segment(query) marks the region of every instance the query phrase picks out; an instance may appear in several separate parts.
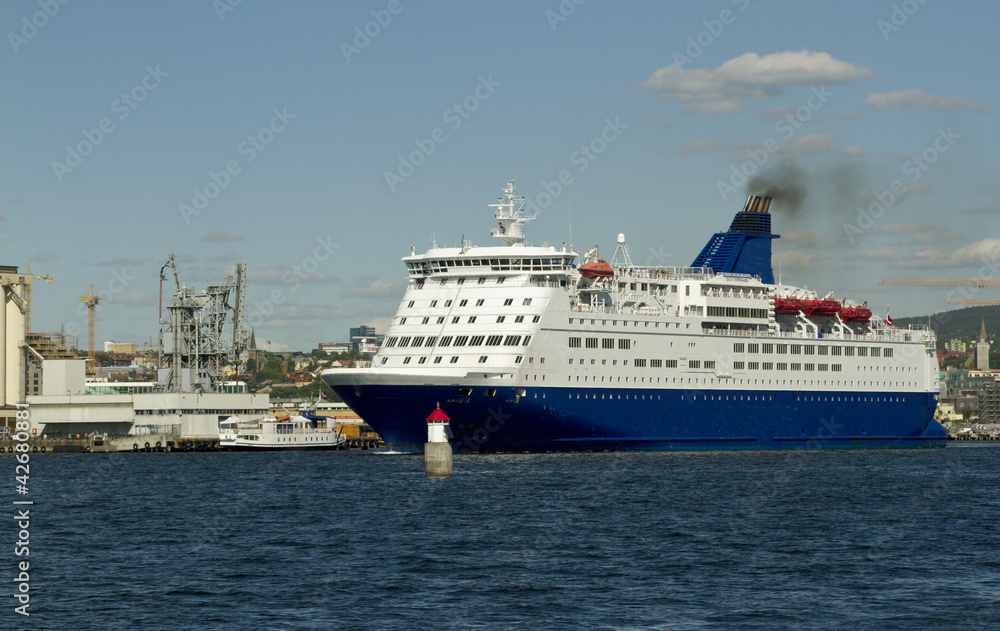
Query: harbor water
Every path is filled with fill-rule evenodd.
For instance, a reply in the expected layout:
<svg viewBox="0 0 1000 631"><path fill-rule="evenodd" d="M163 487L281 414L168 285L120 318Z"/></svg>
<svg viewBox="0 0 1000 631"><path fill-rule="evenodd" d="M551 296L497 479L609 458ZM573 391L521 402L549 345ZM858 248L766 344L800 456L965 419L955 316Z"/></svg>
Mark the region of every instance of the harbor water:
<svg viewBox="0 0 1000 631"><path fill-rule="evenodd" d="M990 444L951 444L945 449L903 451L590 454L455 456L452 478L425 478L422 457L373 452L130 454L55 454L31 459L31 616L17 616L9 579L5 582L0 628L9 629L695 629L1000 629L1000 449ZM6 579L14 570L13 546L7 546ZM12 544L17 535L7 517L3 537ZM15 462L6 456L0 462L9 468L12 488Z"/></svg>

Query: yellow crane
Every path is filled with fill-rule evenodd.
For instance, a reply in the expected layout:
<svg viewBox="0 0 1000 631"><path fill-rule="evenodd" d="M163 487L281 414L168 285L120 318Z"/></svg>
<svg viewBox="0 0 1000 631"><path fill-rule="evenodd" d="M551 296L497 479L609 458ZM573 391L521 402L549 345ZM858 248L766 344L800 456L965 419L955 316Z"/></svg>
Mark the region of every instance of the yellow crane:
<svg viewBox="0 0 1000 631"><path fill-rule="evenodd" d="M1000 286L1000 279L994 278L978 279L944 280L901 280L883 279L878 285L905 286L948 287L974 287L980 289ZM1000 304L1000 299L958 298L948 299L948 303L992 305Z"/></svg>
<svg viewBox="0 0 1000 631"><path fill-rule="evenodd" d="M95 341L96 307L101 297L94 295L93 286L91 283L89 295L80 297L77 300L85 301L88 307L88 348L87 373L92 375L95 371L96 357Z"/></svg>
<svg viewBox="0 0 1000 631"><path fill-rule="evenodd" d="M30 271L30 264L26 264L25 303L25 334L31 334L31 308L32 284L33 280L44 280L51 284L53 278L51 273L44 276L33 276Z"/></svg>
<svg viewBox="0 0 1000 631"><path fill-rule="evenodd" d="M947 287L951 286L984 288L1000 286L1000 279L979 279L957 280L896 280L884 279L878 283L882 285L907 286L924 286Z"/></svg>

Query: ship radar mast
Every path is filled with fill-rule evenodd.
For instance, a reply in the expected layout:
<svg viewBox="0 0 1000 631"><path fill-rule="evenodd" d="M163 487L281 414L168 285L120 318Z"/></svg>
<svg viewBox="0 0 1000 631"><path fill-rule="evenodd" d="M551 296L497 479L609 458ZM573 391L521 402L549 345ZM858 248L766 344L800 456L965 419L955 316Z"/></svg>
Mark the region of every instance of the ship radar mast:
<svg viewBox="0 0 1000 631"><path fill-rule="evenodd" d="M510 180L504 190L504 196L499 199L499 203L488 205L497 209L495 217L499 222L499 227L491 231L491 235L511 245L522 244L524 240L524 233L523 224L528 221L534 220L535 216L525 216L524 206L525 198L517 194L514 180Z"/></svg>
<svg viewBox="0 0 1000 631"><path fill-rule="evenodd" d="M627 245L624 233L619 233L617 237L617 245L616 250L612 258L611 265L613 266L632 267L633 265L630 255L630 249Z"/></svg>

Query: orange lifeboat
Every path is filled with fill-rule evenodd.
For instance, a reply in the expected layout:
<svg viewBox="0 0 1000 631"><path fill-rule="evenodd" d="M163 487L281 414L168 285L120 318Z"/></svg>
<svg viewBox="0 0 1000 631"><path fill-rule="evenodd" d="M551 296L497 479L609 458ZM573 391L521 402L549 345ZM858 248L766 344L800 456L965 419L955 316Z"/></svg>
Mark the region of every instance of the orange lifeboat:
<svg viewBox="0 0 1000 631"><path fill-rule="evenodd" d="M872 313L865 303L864 305L852 307L842 307L839 312L842 319L846 322L866 322L870 320Z"/></svg>
<svg viewBox="0 0 1000 631"><path fill-rule="evenodd" d="M841 305L838 301L831 299L822 299L818 300L805 300L803 309L806 315L811 316L831 316L840 312Z"/></svg>
<svg viewBox="0 0 1000 631"><path fill-rule="evenodd" d="M775 314L795 314L803 310L804 304L803 300L789 296L791 297L779 298L775 298L774 302Z"/></svg>
<svg viewBox="0 0 1000 631"><path fill-rule="evenodd" d="M579 271L582 276L589 279L608 278L613 277L614 273L613 269L603 258L596 261L590 262L580 266Z"/></svg>

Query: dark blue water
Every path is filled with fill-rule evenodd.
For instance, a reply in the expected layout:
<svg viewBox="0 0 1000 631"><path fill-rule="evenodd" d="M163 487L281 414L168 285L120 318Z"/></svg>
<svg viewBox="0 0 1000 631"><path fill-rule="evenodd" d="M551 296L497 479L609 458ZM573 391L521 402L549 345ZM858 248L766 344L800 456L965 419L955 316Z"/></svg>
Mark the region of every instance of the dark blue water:
<svg viewBox="0 0 1000 631"><path fill-rule="evenodd" d="M422 457L356 452L277 454L228 453L85 455L39 455L31 460L31 618L14 615L10 578L14 578L13 460L0 458L6 508L0 515L4 580L0 629L1000 629L1000 447L952 445L944 450L851 452L525 455L457 456L452 479L424 479Z"/></svg>

